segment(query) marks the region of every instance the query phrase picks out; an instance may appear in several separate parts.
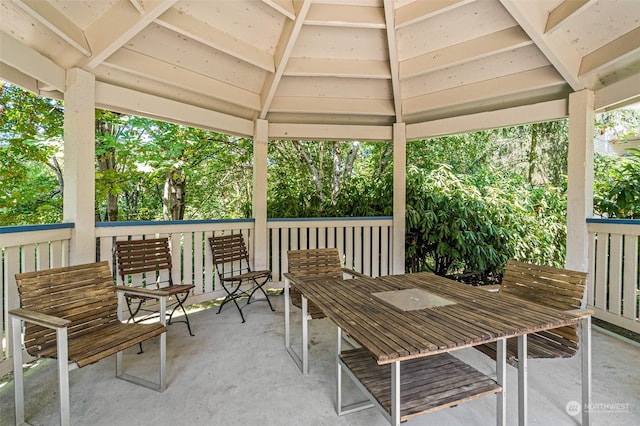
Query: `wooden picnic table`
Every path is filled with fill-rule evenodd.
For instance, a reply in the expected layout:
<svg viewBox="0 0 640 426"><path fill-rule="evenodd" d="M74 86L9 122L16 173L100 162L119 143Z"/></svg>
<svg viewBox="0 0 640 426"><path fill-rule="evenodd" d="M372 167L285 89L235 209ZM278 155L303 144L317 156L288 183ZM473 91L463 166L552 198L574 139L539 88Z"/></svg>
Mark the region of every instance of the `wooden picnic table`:
<svg viewBox="0 0 640 426"><path fill-rule="evenodd" d="M448 279L425 273L411 274L349 280L332 280L301 282L296 285L305 299L312 300L338 327L338 381L337 412L343 414L372 406L358 405L343 409L341 398L341 372L345 371L391 424L398 424L416 416L486 395L498 393L497 424L506 424L505 402L506 367L505 358L506 339L575 323L581 318L575 315L522 300L512 296L493 293ZM497 379L493 380L449 354L452 351L489 342L498 342ZM362 347L342 352L340 335L344 332ZM303 299L303 316L306 305Z"/></svg>

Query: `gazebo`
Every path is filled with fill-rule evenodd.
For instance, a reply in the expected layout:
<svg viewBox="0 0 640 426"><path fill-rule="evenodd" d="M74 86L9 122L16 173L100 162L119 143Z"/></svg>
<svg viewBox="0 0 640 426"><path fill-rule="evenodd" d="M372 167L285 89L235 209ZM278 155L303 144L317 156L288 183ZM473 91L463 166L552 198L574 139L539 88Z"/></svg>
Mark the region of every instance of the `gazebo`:
<svg viewBox="0 0 640 426"><path fill-rule="evenodd" d="M212 269L211 255L202 244L213 233L230 230L248 235L255 268L270 268L278 282L285 270L283 247L340 246L351 266L373 276L404 273L406 141L569 117L567 268L589 273L587 305L602 319L640 333L638 314L638 241L640 230L637 221L611 221L592 218L594 113L622 107L640 101L640 2L634 0L161 0L0 0L0 78L42 96L64 100L64 224L0 228L0 275L4 289L0 329L7 329L6 312L18 304L14 273L43 268L112 259L113 239L160 233L189 248L182 253L180 272L194 276L196 288L192 302L208 300L219 294ZM253 216L250 220L146 223L96 224L94 218L95 108L142 116L254 139ZM283 139L376 141L393 145L394 182L393 217L287 221L267 218L267 146ZM8 371L10 362L1 359L0 372Z"/></svg>
<svg viewBox="0 0 640 426"><path fill-rule="evenodd" d="M163 233L188 241L194 248L181 260L199 270L200 301L215 296L210 254L194 243L219 230L234 229L248 234L256 268L272 268L276 282L284 268L272 259L280 259L281 241L307 247L337 244L348 246L355 266L373 275L404 273L406 141L569 117L567 252L566 268L590 272L589 305L604 319L640 333L637 298L627 296L638 287L638 222L592 220L593 134L594 113L640 102L640 1L628 0L197 0L0 0L0 78L39 95L65 100L64 148L65 164L64 224L56 226L0 230L0 246L5 252L1 267L5 289L0 323L18 300L11 276L25 269L96 261L96 255L109 260L114 237ZM254 142L253 218L248 221L191 223L138 224L96 225L94 218L95 107L251 138ZM379 141L393 145L394 181L392 218L325 221L271 222L266 213L267 145L283 139ZM381 246L380 253L361 250L368 245ZM293 230L305 229L304 242L301 236ZM345 229L360 229L349 235Z"/></svg>

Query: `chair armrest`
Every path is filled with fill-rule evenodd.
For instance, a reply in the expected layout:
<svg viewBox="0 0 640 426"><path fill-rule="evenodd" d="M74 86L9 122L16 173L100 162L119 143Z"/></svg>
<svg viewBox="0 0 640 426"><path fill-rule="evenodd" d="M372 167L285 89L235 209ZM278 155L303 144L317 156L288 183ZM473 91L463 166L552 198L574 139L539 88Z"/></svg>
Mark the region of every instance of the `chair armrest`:
<svg viewBox="0 0 640 426"><path fill-rule="evenodd" d="M563 312L573 315L574 315L580 318L591 316L593 316L595 312L593 310L587 309L575 309L571 310L568 310Z"/></svg>
<svg viewBox="0 0 640 426"><path fill-rule="evenodd" d="M66 328L72 321L65 319L42 313L39 312L21 308L17 308L9 311L9 315L31 323L52 329Z"/></svg>
<svg viewBox="0 0 640 426"><path fill-rule="evenodd" d="M367 275L348 268L344 267L340 268L342 269L343 273L345 273L357 278L357 277L364 278L371 278Z"/></svg>
<svg viewBox="0 0 640 426"><path fill-rule="evenodd" d="M301 278L297 278L296 276L292 274L287 272L282 275L289 281L294 284L294 285L302 280Z"/></svg>
<svg viewBox="0 0 640 426"><path fill-rule="evenodd" d="M128 295L142 296L146 297L150 297L158 299L162 297L169 297L170 293L164 290L160 289L148 289L135 287L115 286L116 291L124 293Z"/></svg>

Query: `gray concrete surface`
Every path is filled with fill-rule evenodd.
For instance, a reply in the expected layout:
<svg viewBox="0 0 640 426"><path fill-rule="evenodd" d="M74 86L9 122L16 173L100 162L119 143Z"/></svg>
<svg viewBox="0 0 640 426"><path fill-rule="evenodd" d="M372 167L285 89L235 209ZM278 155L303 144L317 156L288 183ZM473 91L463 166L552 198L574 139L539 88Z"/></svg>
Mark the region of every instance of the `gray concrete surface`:
<svg viewBox="0 0 640 426"><path fill-rule="evenodd" d="M196 337L189 337L183 323L168 327L168 389L162 394L114 378L115 358L111 357L93 365L70 372L71 418L74 425L237 425L241 426L264 425L344 425L381 426L386 424L383 416L373 409L338 417L335 411L335 327L328 319L314 320L311 324L310 374L303 377L283 347L283 296L273 296L276 312L272 313L265 303L255 303L244 310L247 322L242 325L235 307L227 306L219 316L211 309L189 314ZM592 423L596 425L640 425L640 347L593 329L593 404ZM580 425L580 416L573 417L566 412L569 401L580 401L580 357L562 360L531 360L529 366L529 425ZM29 371L26 378L27 397L26 418L34 425L59 425L56 365L48 360ZM489 396L409 420L405 426L434 425L492 425L496 418L496 397ZM137 355L134 349L126 352L125 363L154 379L157 360L157 344L145 343L145 355ZM0 387L0 425L14 424L13 382ZM460 350L458 356L482 371L493 374L495 364L474 349ZM517 424L516 370L508 367L508 424ZM355 401L363 397L350 385L345 394ZM298 331L299 315L295 316L294 331Z"/></svg>

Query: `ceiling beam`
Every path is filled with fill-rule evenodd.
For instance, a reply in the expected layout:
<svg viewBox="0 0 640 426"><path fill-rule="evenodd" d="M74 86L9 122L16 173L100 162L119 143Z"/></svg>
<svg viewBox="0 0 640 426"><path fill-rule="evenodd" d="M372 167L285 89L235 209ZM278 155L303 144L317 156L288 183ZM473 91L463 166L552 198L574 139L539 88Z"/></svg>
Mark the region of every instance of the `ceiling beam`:
<svg viewBox="0 0 640 426"><path fill-rule="evenodd" d="M66 74L65 70L57 65L52 61L31 48L12 37L3 31L0 31L0 62L5 64L26 75L44 83L44 84L62 92L66 91Z"/></svg>
<svg viewBox="0 0 640 426"><path fill-rule="evenodd" d="M155 21L162 26L215 49L223 52L250 64L269 72L274 72L275 68L272 56L265 52L255 47L209 25L191 16L185 14L171 8Z"/></svg>
<svg viewBox="0 0 640 426"><path fill-rule="evenodd" d="M577 16L579 12L585 10L590 0L565 0L553 10L549 13L544 32L546 33L558 27L562 23L573 17Z"/></svg>
<svg viewBox="0 0 640 426"><path fill-rule="evenodd" d="M39 0L13 0L17 5L34 18L69 44L86 56L91 56L91 51L89 45L82 30L50 3Z"/></svg>
<svg viewBox="0 0 640 426"><path fill-rule="evenodd" d="M243 119L176 101L101 82L96 82L96 106L103 109L157 119L218 132L244 136L253 136L254 124L251 120Z"/></svg>
<svg viewBox="0 0 640 426"><path fill-rule="evenodd" d="M131 3L136 10L140 13L144 13L144 0L130 0Z"/></svg>
<svg viewBox="0 0 640 426"><path fill-rule="evenodd" d="M457 105L481 101L488 99L510 95L564 84L565 82L551 66L539 68L484 81L456 87L406 99L403 104L403 111L405 115L450 107Z"/></svg>
<svg viewBox="0 0 640 426"><path fill-rule="evenodd" d="M303 58L291 57L287 63L284 73L285 76L307 77L330 77L353 78L384 79L390 79L391 75L387 61L377 60L334 59Z"/></svg>
<svg viewBox="0 0 640 426"><path fill-rule="evenodd" d="M531 40L519 26L515 26L500 31L420 55L400 62L400 79L403 80L432 72L463 63L480 59L533 44Z"/></svg>
<svg viewBox="0 0 640 426"><path fill-rule="evenodd" d="M544 30L548 16L543 7L542 9L537 2L523 0L499 0L515 20L528 35L535 44L571 87L575 91L583 90L584 85L578 78L578 74L581 58L577 50L570 45L560 32L551 32L544 35Z"/></svg>
<svg viewBox="0 0 640 426"><path fill-rule="evenodd" d="M630 56L637 55L640 51L640 27L635 29L612 41L583 57L578 76L582 76L596 72L610 63Z"/></svg>
<svg viewBox="0 0 640 426"><path fill-rule="evenodd" d="M407 125L407 140L413 140L437 137L513 126L537 122L550 121L566 117L568 113L568 99L561 99L541 103L510 108L487 112L459 116L420 123Z"/></svg>
<svg viewBox="0 0 640 426"><path fill-rule="evenodd" d="M384 29L385 25L385 17L379 7L327 4L314 4L310 9L305 19L305 25L328 26L359 28Z"/></svg>
<svg viewBox="0 0 640 426"><path fill-rule="evenodd" d="M422 21L437 15L444 13L472 2L474 0L431 0L429 1L416 1L397 8L395 14L395 29L399 29Z"/></svg>
<svg viewBox="0 0 640 426"><path fill-rule="evenodd" d="M311 6L312 0L303 0L302 3L296 3L299 7L295 21L286 21L274 54L275 72L267 77L261 91L262 95L261 99L262 109L259 115L259 119L265 119L275 95L275 93L286 68L287 63L302 28L303 23Z"/></svg>
<svg viewBox="0 0 640 426"><path fill-rule="evenodd" d="M127 49L120 49L104 62L103 65L166 84L172 86L198 93L203 93L212 98L227 101L233 104L258 111L260 106L259 95L241 88L209 78L203 75L147 56Z"/></svg>
<svg viewBox="0 0 640 426"><path fill-rule="evenodd" d="M600 111L610 110L637 102L640 102L640 74L636 74L634 75L598 90L595 93L594 106L596 111L602 112Z"/></svg>
<svg viewBox="0 0 640 426"><path fill-rule="evenodd" d="M291 0L261 0L266 4L285 16L292 21L295 20L295 10L293 4Z"/></svg>
<svg viewBox="0 0 640 426"><path fill-rule="evenodd" d="M93 49L93 55L82 65L88 69L93 69L145 28L174 4L178 0L145 0L145 11L141 14L132 14L129 0L121 0L116 3L98 20L91 25L84 33Z"/></svg>
<svg viewBox="0 0 640 426"><path fill-rule="evenodd" d="M310 140L356 140L379 141L389 141L393 139L392 126L383 126L351 125L347 126L341 125L311 124L275 123L270 122L268 132L270 140Z"/></svg>
<svg viewBox="0 0 640 426"><path fill-rule="evenodd" d="M394 27L395 17L395 12L394 5L392 0L384 0L384 10L388 48L389 60L389 66L391 74L391 82L393 94L393 101L396 118L396 122L400 124L403 120L402 107L402 93L400 84L398 51L397 46L396 31Z"/></svg>

